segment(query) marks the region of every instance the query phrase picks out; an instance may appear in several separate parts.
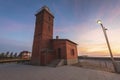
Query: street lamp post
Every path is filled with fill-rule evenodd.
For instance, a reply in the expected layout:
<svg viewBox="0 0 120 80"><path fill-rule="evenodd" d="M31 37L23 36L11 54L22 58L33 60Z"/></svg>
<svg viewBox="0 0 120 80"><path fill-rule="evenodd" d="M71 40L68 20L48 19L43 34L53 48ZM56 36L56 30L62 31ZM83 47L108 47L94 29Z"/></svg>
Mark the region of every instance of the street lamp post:
<svg viewBox="0 0 120 80"><path fill-rule="evenodd" d="M117 72L116 64L114 59L113 56L111 48L109 42L106 32L107 29L104 27L100 19L99 21L98 19L97 23L101 25L103 31L107 44L111 58L112 62L115 72Z"/></svg>

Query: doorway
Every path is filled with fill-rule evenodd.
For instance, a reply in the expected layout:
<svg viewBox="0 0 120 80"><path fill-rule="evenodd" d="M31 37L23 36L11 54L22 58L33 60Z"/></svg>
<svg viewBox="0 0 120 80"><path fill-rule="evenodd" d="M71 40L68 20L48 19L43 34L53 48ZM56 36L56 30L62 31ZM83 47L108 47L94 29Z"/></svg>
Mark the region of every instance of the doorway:
<svg viewBox="0 0 120 80"><path fill-rule="evenodd" d="M61 59L61 48L58 48L58 59Z"/></svg>

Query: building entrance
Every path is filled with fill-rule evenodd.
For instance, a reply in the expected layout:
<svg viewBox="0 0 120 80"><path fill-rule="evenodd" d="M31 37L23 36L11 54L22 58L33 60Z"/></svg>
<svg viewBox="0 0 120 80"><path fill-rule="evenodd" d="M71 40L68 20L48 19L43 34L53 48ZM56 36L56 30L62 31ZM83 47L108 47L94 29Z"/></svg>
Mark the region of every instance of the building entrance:
<svg viewBox="0 0 120 80"><path fill-rule="evenodd" d="M58 59L61 59L61 48L58 48Z"/></svg>

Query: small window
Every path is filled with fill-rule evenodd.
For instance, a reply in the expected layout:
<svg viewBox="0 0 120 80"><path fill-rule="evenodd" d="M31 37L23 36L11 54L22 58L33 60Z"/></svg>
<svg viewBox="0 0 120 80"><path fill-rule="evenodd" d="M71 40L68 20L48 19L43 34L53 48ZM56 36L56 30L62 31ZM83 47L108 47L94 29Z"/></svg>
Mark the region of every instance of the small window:
<svg viewBox="0 0 120 80"><path fill-rule="evenodd" d="M74 54L74 49L71 49L71 55L74 56L75 52Z"/></svg>

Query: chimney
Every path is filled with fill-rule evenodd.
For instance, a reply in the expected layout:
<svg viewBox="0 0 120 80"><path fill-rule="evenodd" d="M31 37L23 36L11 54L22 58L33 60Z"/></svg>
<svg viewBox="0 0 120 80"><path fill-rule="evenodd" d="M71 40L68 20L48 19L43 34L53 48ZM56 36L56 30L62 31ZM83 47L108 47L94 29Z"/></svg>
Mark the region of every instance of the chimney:
<svg viewBox="0 0 120 80"><path fill-rule="evenodd" d="M56 39L59 39L59 36L56 36Z"/></svg>

